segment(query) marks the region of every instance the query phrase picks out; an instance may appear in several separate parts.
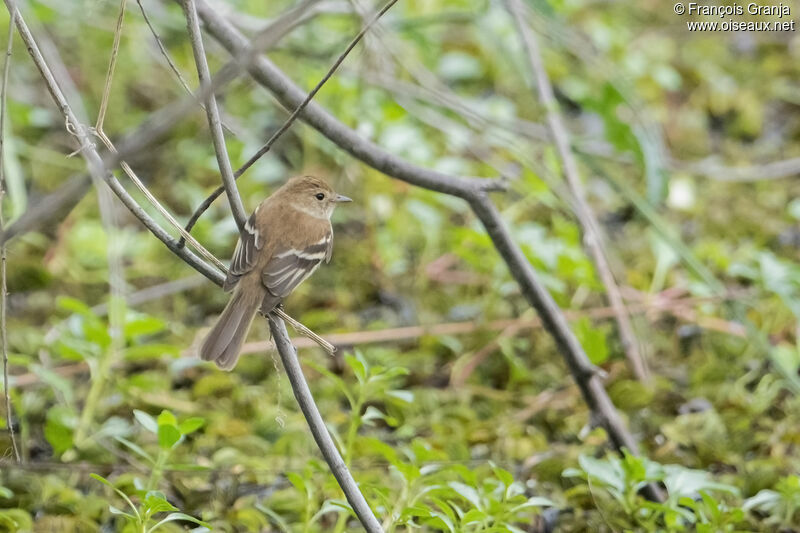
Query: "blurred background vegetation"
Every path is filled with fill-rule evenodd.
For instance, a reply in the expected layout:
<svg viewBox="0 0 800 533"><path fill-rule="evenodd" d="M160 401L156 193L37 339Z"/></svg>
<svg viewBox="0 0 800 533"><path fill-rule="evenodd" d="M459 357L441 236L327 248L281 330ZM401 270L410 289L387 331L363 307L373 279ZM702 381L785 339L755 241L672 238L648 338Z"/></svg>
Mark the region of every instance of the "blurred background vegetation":
<svg viewBox="0 0 800 533"><path fill-rule="evenodd" d="M800 37L794 32L693 33L665 2L527 1L524 21L537 36L585 181L588 198L608 238L608 250L652 377L640 382L630 372L598 276L588 258L515 25L502 1L400 0L315 98L339 119L382 147L419 165L459 175L511 177L511 189L493 196L513 234L569 318L590 359L608 373L607 390L641 445L642 457L616 455L592 419L550 336L541 328L467 203L394 181L351 158L308 126L298 123L238 183L248 211L292 174L321 174L355 202L335 214L334 259L288 298L287 311L320 334L357 333L335 359L314 347L299 352L319 407L371 505L388 531L800 531L800 387L797 319L800 314L799 244ZM92 187L73 209L8 244L8 338L12 419L24 465L15 465L7 430L1 434L0 529L13 531L169 531L356 531L360 530L309 434L275 355L252 343L233 373L197 361L193 348L227 296L175 257L115 200L104 221ZM21 43L16 39L9 80L4 163L8 190L2 206L7 226L86 168L80 157L67 157L76 147ZM89 117L97 115L119 7L115 0L30 0L21 9L43 47L59 51ZM134 1L128 3L105 130L115 140L138 126L154 111L185 95ZM159 199L183 222L220 180L204 113L199 109L176 124L164 142L129 161ZM320 0L311 16L271 49L268 56L307 91L315 85L378 5L355 0ZM264 90L243 76L219 96L233 165L241 165L288 116ZM179 4L141 0L156 31L191 87L196 85L195 68ZM288 1L233 0L211 4L250 36L293 4ZM218 257L230 258L237 235L224 197L203 218L192 233ZM457 334L415 332L389 342L373 342L377 333L391 328L463 323ZM645 481L662 482L670 497L663 503L648 502L637 493ZM229 59L224 50L205 36L212 73ZM267 340L267 325L255 323L251 343ZM110 298L110 275L122 279L120 295ZM109 326L108 309L120 322Z"/></svg>

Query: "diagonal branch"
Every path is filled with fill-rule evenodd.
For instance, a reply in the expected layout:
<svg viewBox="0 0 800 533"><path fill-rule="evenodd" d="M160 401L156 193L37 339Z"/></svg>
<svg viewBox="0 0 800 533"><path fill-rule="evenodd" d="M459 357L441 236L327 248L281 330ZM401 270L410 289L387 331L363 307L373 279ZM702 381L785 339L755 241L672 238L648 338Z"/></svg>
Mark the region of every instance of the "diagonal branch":
<svg viewBox="0 0 800 533"><path fill-rule="evenodd" d="M33 61L42 76L51 95L65 118L69 131L77 137L82 147L80 151L86 161L90 171L95 177L103 179L132 213L143 222L148 229L168 246L170 250L215 283L221 285L224 278L221 273L178 244L144 211L105 167L101 158L91 140L87 127L79 121L69 104L22 16L17 10L14 0L4 0ZM281 353L292 387L317 441L326 460L330 460L330 466L357 515L369 532L382 533L382 529L371 512L353 479L337 452L320 416L301 371L295 353L288 340L282 321L275 341L284 341Z"/></svg>
<svg viewBox="0 0 800 533"><path fill-rule="evenodd" d="M540 101L546 110L547 120L552 139L562 161L564 175L574 200L575 213L583 231L584 243L595 265L601 281L605 288L610 305L615 309L617 324L622 345L632 371L637 378L644 381L649 379L647 367L640 351L640 346L629 315L607 258L603 235L596 217L587 201L575 157L571 149L569 136L558 108L553 89L546 71L536 37L526 24L520 0L507 0L509 12L514 20L536 83Z"/></svg>
<svg viewBox="0 0 800 533"><path fill-rule="evenodd" d="M242 232L248 218L236 185L230 160L228 155L218 107L214 91L209 91L205 101L205 109L207 116L218 165L234 219L240 232ZM194 0L184 0L183 6L186 14L187 24L198 75L199 82L201 87L210 86L211 77L204 48L196 9Z"/></svg>
<svg viewBox="0 0 800 533"><path fill-rule="evenodd" d="M300 117L341 148L358 159L389 176L424 188L458 197L467 200L476 216L480 219L493 243L531 306L535 308L558 347L593 414L606 430L611 441L618 450L625 448L636 454L639 445L625 426L604 388L597 370L590 362L585 352L568 325L563 314L516 243L512 239L497 209L488 196L487 191L503 189L503 180L456 177L417 167L385 151L376 145L364 139L338 121L317 103L311 102ZM266 58L260 57L250 63L248 70L253 78L272 93L285 107L290 108L302 102L305 95L286 75ZM208 32L233 55L238 55L247 43L246 38L202 0L197 0L198 13L203 20ZM658 487L648 486L648 493L655 500L661 499Z"/></svg>
<svg viewBox="0 0 800 533"><path fill-rule="evenodd" d="M313 436L326 461L350 504L367 533L383 532L383 529L368 505L335 445L317 408L297 358L297 353L289 338L284 325L280 318L269 315L268 320L271 333L294 392L297 401L307 421Z"/></svg>
<svg viewBox="0 0 800 533"><path fill-rule="evenodd" d="M455 176L417 166L387 151L363 137L339 121L320 105L312 100L298 117L310 125L351 155L372 167L392 177L420 187L464 198L482 191L505 190L507 183L502 179L497 179ZM296 109L305 99L307 94L265 57L255 57L247 64L247 70L256 81L271 91L278 101L287 109ZM195 0L198 14L203 21L208 32L232 55L238 57L247 51L248 41L235 27L219 15L203 0Z"/></svg>
<svg viewBox="0 0 800 533"><path fill-rule="evenodd" d="M235 172L234 176L236 180L245 172L261 157L267 153L282 134L286 132L326 82L330 79L347 56L375 22L395 4L398 0L390 0L376 15L352 40L323 77L305 98L294 110L282 125L254 155ZM219 195L224 191L224 187L220 186L199 205L185 227L186 231L191 231L197 221Z"/></svg>
<svg viewBox="0 0 800 533"><path fill-rule="evenodd" d="M75 175L67 179L58 189L43 197L30 207L17 219L0 233L0 244L5 244L19 236L40 227L47 226L57 220L63 220L66 213L70 211L86 194L92 185L91 178L85 175Z"/></svg>
<svg viewBox="0 0 800 533"><path fill-rule="evenodd" d="M22 16L18 11L14 0L4 0L7 8L15 19L17 29L36 67L40 73L50 94L64 118L68 130L75 136L82 147L80 151L91 174L104 180L127 208L160 240L174 253L199 272L221 286L224 277L220 272L190 251L182 247L144 210L111 173L104 168L103 161L93 143L87 127L79 121L61 89Z"/></svg>

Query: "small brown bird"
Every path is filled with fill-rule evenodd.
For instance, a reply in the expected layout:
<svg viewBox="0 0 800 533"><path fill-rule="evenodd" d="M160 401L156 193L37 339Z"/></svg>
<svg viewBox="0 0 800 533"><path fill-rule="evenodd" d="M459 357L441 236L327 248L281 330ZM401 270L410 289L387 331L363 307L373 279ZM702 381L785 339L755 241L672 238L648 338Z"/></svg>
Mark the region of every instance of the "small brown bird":
<svg viewBox="0 0 800 533"><path fill-rule="evenodd" d="M348 197L336 194L325 181L314 176L297 176L289 180L259 205L248 220L237 244L223 289L227 291L233 290L232 297L199 349L202 360L214 361L221 369L230 370L235 366L242 345L257 311L266 314L282 302L298 285L312 274L323 260L329 261L332 253L333 235L330 219L335 208L339 203L352 201Z"/></svg>

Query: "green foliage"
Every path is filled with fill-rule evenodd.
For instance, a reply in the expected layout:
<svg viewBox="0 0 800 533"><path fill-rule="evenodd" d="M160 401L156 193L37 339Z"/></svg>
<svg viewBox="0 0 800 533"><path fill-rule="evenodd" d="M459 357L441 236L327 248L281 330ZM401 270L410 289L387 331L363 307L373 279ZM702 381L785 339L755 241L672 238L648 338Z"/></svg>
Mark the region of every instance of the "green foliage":
<svg viewBox="0 0 800 533"><path fill-rule="evenodd" d="M158 450L155 458L138 445L119 436L118 441L147 461L152 473L145 485L139 478L134 478L133 483L136 489L135 496L141 501L138 505L134 503L132 496L119 489L107 479L97 474L91 474L92 478L110 487L127 504L127 511L112 505L108 507L112 515L123 517L132 531L150 533L172 522L187 522L206 527L210 525L192 516L182 512L168 501L163 493L155 489L162 479L164 469L171 466L169 462L170 455L186 436L192 434L203 426L204 420L199 417L188 418L179 423L174 414L167 410L162 411L158 417L154 418L143 411L135 410L133 415L145 430L157 436Z"/></svg>
<svg viewBox="0 0 800 533"><path fill-rule="evenodd" d="M532 322L535 314L465 201L398 183L355 160L300 122L237 182L248 210L292 173L319 173L356 202L336 211L334 258L286 300L287 311L321 334L356 333L356 349L331 358L311 348L300 355L325 421L373 509L390 532L582 531L773 531L797 527L800 424L800 267L800 187L793 179L742 184L725 178L766 177L775 168L761 164L798 155L796 40L793 35L685 32L670 6L659 3L525 2L576 153L588 199L608 237L608 256L654 378L646 384L633 379L563 180L563 165L545 130L545 110L537 101L526 55L503 1L432 0L398 2L314 98L337 118L383 148L423 166L461 176L509 176L509 192L491 194L513 237L560 306L571 314L570 325L592 361L609 373L604 386L639 442L644 457L606 455L608 437L593 419L550 337ZM8 244L8 269L12 420L28 466L0 471L0 531L273 531L305 533L359 531L359 525L316 448L275 360L256 349L227 374L195 360L193 348L228 297L195 274L115 203L107 228L92 189L77 206ZM74 144L19 41L14 43L4 143L4 218L8 224L85 168ZM34 0L23 10L33 32L59 50L91 123L99 106L119 3ZM104 129L116 141L183 94L136 7L129 1ZM220 180L200 108L174 124L170 134L130 163L163 204L183 222ZM300 87L312 88L364 22L335 3L322 5L267 53ZM233 165L243 163L286 119L286 112L252 82L235 81L219 93ZM143 1L164 44L192 87L195 69L181 6ZM218 257L230 258L237 234L226 201L217 201L192 233ZM295 2L230 1L231 18L249 37ZM668 496L662 505L647 501L640 492L645 483L658 483ZM212 72L229 58L206 36ZM111 275L121 278L124 298L108 298ZM257 319L250 341L267 339L267 328ZM5 416L0 416L0 447L8 449ZM458 322L442 335L425 328ZM375 342L388 332L401 340Z"/></svg>
<svg viewBox="0 0 800 533"><path fill-rule="evenodd" d="M626 452L622 457L610 456L605 459L596 459L582 454L579 458L580 469L571 468L564 471L563 475L568 478L578 478L585 481L587 485L578 485L570 490L568 494L575 499L588 492L604 509L603 514L616 523L613 527L636 528L645 531L667 531L671 532L694 531L713 532L738 531L745 518L743 509L727 505L723 498L726 494L736 496L740 493L736 487L712 480L707 472L685 468L679 465L662 465L644 458L634 456ZM646 500L641 494L647 484L662 485L666 489L667 497L665 503L656 503Z"/></svg>

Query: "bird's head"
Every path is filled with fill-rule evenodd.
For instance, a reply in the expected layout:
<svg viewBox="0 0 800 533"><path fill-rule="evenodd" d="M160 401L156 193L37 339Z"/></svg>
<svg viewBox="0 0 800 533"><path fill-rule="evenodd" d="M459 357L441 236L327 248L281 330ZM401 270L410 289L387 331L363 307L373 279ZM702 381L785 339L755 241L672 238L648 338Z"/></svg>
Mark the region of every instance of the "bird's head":
<svg viewBox="0 0 800 533"><path fill-rule="evenodd" d="M350 198L336 193L325 180L314 176L305 175L292 178L283 185L280 192L287 202L294 208L317 218L329 219L338 203L352 202Z"/></svg>

